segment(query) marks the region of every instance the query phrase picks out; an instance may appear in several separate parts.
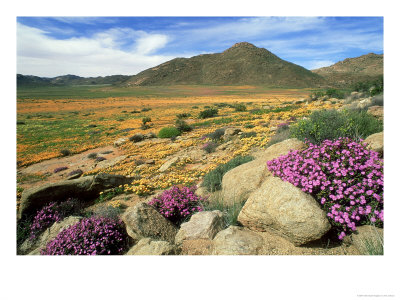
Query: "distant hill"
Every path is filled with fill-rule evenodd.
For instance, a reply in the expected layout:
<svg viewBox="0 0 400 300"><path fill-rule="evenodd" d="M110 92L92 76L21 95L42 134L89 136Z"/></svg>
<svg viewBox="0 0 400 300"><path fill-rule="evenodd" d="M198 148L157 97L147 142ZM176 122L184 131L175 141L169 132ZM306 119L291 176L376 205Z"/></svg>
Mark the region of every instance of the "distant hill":
<svg viewBox="0 0 400 300"><path fill-rule="evenodd" d="M324 80L321 76L295 64L283 60L264 48L259 48L247 42L242 42L234 45L230 48L221 53L200 55L189 58L176 58L157 66L141 72L127 80L123 85L128 86L132 86L139 85L143 86L150 85L174 85L179 84L200 85L204 84L215 85L264 85L288 87L313 87L323 84Z"/></svg>
<svg viewBox="0 0 400 300"><path fill-rule="evenodd" d="M67 75L59 76L52 78L40 77L36 76L28 75L17 74L17 86L19 87L30 86L28 87L39 86L49 86L72 85L87 85L110 84L121 83L126 80L132 76L119 75L115 75L102 77L87 77L87 78L74 75Z"/></svg>
<svg viewBox="0 0 400 300"><path fill-rule="evenodd" d="M357 82L373 80L383 76L383 54L379 55L379 54L370 53L368 54L353 58L348 58L335 64L330 66L312 70L313 73L323 76L330 85L341 86L346 86L351 85Z"/></svg>

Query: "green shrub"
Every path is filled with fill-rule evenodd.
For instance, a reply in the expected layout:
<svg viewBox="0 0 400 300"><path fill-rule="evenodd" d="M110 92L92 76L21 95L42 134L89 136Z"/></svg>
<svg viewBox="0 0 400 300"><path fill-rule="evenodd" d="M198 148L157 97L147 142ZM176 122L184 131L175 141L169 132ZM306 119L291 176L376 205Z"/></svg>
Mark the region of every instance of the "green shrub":
<svg viewBox="0 0 400 300"><path fill-rule="evenodd" d="M188 118L192 115L189 113L181 113L176 115L178 119L183 119Z"/></svg>
<svg viewBox="0 0 400 300"><path fill-rule="evenodd" d="M71 151L68 149L64 149L60 150L60 152L62 156L67 156L71 155Z"/></svg>
<svg viewBox="0 0 400 300"><path fill-rule="evenodd" d="M335 98L342 99L345 97L345 93L342 91L336 89L330 88L325 91L325 95L331 98Z"/></svg>
<svg viewBox="0 0 400 300"><path fill-rule="evenodd" d="M135 142L135 143L144 140L144 136L141 134L136 134L134 135L130 137L129 136L129 140Z"/></svg>
<svg viewBox="0 0 400 300"><path fill-rule="evenodd" d="M240 201L235 201L231 204L229 204L220 197L218 197L218 198L203 202L203 210L206 211L211 211L218 210L222 212L223 216L224 226L225 228L231 226L239 225L237 219L239 214L245 203L247 199L240 199Z"/></svg>
<svg viewBox="0 0 400 300"><path fill-rule="evenodd" d="M220 165L215 169L211 171L205 175L203 181L202 186L206 187L208 191L213 192L221 189L222 178L226 172L238 166L253 160L254 158L251 156L238 156L224 164Z"/></svg>
<svg viewBox="0 0 400 300"><path fill-rule="evenodd" d="M234 104L234 107L235 111L239 112L243 112L247 110L245 109L247 109L245 104L241 103L237 104Z"/></svg>
<svg viewBox="0 0 400 300"><path fill-rule="evenodd" d="M356 91L361 92L365 92L369 94L371 96L377 95L383 93L384 89L383 76L380 76L378 79L370 81L358 82L353 86L353 90Z"/></svg>
<svg viewBox="0 0 400 300"><path fill-rule="evenodd" d="M250 129L255 127L255 125L251 124L246 124L245 123L244 128L246 128Z"/></svg>
<svg viewBox="0 0 400 300"><path fill-rule="evenodd" d="M221 128L217 129L213 132L206 135L209 138L215 141L219 141L223 136L225 132L225 128Z"/></svg>
<svg viewBox="0 0 400 300"><path fill-rule="evenodd" d="M87 157L90 159L94 159L97 158L97 153L90 153Z"/></svg>
<svg viewBox="0 0 400 300"><path fill-rule="evenodd" d="M199 117L201 119L209 118L214 117L218 115L218 109L210 108L211 109L207 109L200 112Z"/></svg>
<svg viewBox="0 0 400 300"><path fill-rule="evenodd" d="M177 128L173 127L164 127L159 131L158 136L160 138L170 138L175 137L181 134L181 133Z"/></svg>
<svg viewBox="0 0 400 300"><path fill-rule="evenodd" d="M379 132L383 130L382 122L378 120L364 111L347 111L339 112L335 110L324 110L313 112L308 119L298 121L294 126L291 126L291 135L301 140L305 140L306 139L315 144L321 144L325 139L334 140L340 137L349 137L356 140L361 138L365 138L371 134Z"/></svg>
<svg viewBox="0 0 400 300"><path fill-rule="evenodd" d="M179 118L179 119L176 120L175 125L177 129L181 132L188 132L192 130L193 128L189 125L183 120Z"/></svg>

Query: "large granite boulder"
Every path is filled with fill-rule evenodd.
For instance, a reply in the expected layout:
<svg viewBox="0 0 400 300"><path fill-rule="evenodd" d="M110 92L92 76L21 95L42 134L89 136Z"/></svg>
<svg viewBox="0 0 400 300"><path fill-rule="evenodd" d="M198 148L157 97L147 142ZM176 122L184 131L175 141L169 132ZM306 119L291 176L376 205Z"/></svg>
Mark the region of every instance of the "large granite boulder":
<svg viewBox="0 0 400 300"><path fill-rule="evenodd" d="M179 245L185 240L206 239L212 240L218 232L222 230L224 225L223 222L223 215L221 211L216 210L214 211L205 211L199 212L193 215L188 222L182 223L180 229L175 238L175 243Z"/></svg>
<svg viewBox="0 0 400 300"><path fill-rule="evenodd" d="M273 145L269 147L264 151L257 154L256 159L252 161L239 166L229 171L223 176L222 183L222 199L229 204L238 203L248 198L249 195L259 187L266 177L270 176L271 174L267 168L267 161L271 160L287 153L292 150L300 150L305 148L305 144L297 139L289 139Z"/></svg>
<svg viewBox="0 0 400 300"><path fill-rule="evenodd" d="M18 214L18 219L25 215L30 215L35 213L39 209L45 205L53 201L57 202L64 201L69 198L77 198L83 202L92 200L98 196L100 191L126 184L131 183L133 179L118 175L114 175L102 173L96 175L83 177L76 179L63 181L55 183L50 183L23 191L21 198L20 208Z"/></svg>
<svg viewBox="0 0 400 300"><path fill-rule="evenodd" d="M378 152L382 154L383 154L384 148L384 136L383 132L378 132L380 133L376 133L369 136L364 140L368 145L368 149Z"/></svg>
<svg viewBox="0 0 400 300"><path fill-rule="evenodd" d="M174 243L178 228L172 223L163 216L155 209L151 206L146 203L140 203L132 207L128 208L122 216L122 220L126 225L127 233L136 241L147 237L156 240L160 240L167 241L171 243Z"/></svg>
<svg viewBox="0 0 400 300"><path fill-rule="evenodd" d="M295 186L276 177L270 176L264 182L261 187L252 194L247 201L238 216L238 221L244 226L256 231L269 231L277 234L287 239L296 245L301 245L318 239L328 232L331 227L324 211L320 208L318 203L312 196L305 193Z"/></svg>
<svg viewBox="0 0 400 300"><path fill-rule="evenodd" d="M254 255L259 254L263 247L263 238L258 234L245 228L240 227L236 226L231 226L226 229L218 233L213 240L212 255Z"/></svg>

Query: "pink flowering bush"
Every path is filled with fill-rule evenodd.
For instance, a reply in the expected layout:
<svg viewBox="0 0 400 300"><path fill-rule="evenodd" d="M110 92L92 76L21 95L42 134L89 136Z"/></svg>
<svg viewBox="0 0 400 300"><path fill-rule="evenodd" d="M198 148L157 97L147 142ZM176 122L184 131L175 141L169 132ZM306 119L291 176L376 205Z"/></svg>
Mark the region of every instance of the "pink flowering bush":
<svg viewBox="0 0 400 300"><path fill-rule="evenodd" d="M172 222L178 225L182 223L185 219L189 217L195 213L203 210L201 203L206 200L195 194L196 187L182 187L174 186L170 189L165 191L159 196L152 199L148 204L152 206L158 211L166 218Z"/></svg>
<svg viewBox="0 0 400 300"><path fill-rule="evenodd" d="M53 202L46 206L45 206L40 210L36 214L30 227L30 240L33 240L37 238L39 234L49 227L55 222L59 222L63 219L62 215L57 211L57 206L55 202Z"/></svg>
<svg viewBox="0 0 400 300"><path fill-rule="evenodd" d="M334 141L326 140L319 146L308 142L308 149L301 151L293 151L276 159L267 162L269 170L276 176L300 188L305 192L313 195L321 204L333 226L338 232L339 240L356 229L356 225L372 224L382 227L384 219L383 200L383 161L376 152L367 150L365 145L355 142L348 138L340 138Z"/></svg>
<svg viewBox="0 0 400 300"><path fill-rule="evenodd" d="M78 223L67 228L60 232L57 237L48 243L45 248L41 250L41 255L111 255L122 254L128 248L128 238L122 221L118 220L100 217L83 218Z"/></svg>

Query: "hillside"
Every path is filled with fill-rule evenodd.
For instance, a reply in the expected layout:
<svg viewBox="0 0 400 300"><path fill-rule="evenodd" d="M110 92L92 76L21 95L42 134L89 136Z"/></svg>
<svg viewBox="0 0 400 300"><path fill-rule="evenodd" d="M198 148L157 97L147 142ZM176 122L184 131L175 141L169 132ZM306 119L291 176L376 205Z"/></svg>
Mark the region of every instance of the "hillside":
<svg viewBox="0 0 400 300"><path fill-rule="evenodd" d="M313 73L323 76L329 84L334 85L338 85L347 86L353 84L357 82L369 80L373 80L379 77L383 76L383 54L379 55L379 54L370 53L368 54L353 58L348 58L335 64L330 66L312 70Z"/></svg>
<svg viewBox="0 0 400 300"><path fill-rule="evenodd" d="M284 87L313 87L323 84L324 80L321 76L295 64L283 60L264 48L259 48L247 42L242 42L234 45L230 48L221 53L200 55L189 58L177 58L141 72L125 82L123 86L148 85L165 85L188 84L231 85L264 85Z"/></svg>
<svg viewBox="0 0 400 300"><path fill-rule="evenodd" d="M131 76L120 75L116 75L101 77L102 76L94 77L82 77L74 75L68 75L58 76L53 78L41 77L36 76L28 75L17 74L17 86L20 87L47 86L73 85L90 85L107 84L111 84L120 83L129 78Z"/></svg>

